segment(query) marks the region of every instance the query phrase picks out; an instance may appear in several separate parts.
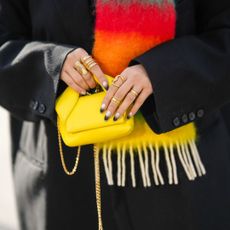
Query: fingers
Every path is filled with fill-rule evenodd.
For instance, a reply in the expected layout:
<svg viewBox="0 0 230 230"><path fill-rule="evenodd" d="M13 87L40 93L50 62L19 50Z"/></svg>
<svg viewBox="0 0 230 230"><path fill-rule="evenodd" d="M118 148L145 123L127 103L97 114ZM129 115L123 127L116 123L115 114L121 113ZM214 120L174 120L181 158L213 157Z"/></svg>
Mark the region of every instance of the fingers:
<svg viewBox="0 0 230 230"><path fill-rule="evenodd" d="M112 116L115 112L124 98L126 98L129 91L132 87L134 85L129 83L131 82L126 81L128 82L126 82L119 87L121 88L116 88L116 87L112 85L109 89L106 96L103 101L104 106L107 110L106 114L105 115L105 120L108 120L110 116ZM115 100L113 99L111 98L115 98Z"/></svg>
<svg viewBox="0 0 230 230"><path fill-rule="evenodd" d="M135 114L142 104L144 102L145 98L145 94L144 92L142 93L140 88L133 88L134 91L138 93L138 96L136 95L131 91L127 94L125 98L117 110L115 115L114 118L115 122L117 120L129 109L133 102L135 102L135 108L132 107L132 111L129 112L128 118L129 118L133 115L131 114Z"/></svg>
<svg viewBox="0 0 230 230"><path fill-rule="evenodd" d="M153 88L150 80L147 73L142 65L139 64L135 66L128 67L119 75L114 79L116 84L112 84L107 92L102 104L101 108L101 112L107 110L105 116L105 121L115 114L114 119L115 121L125 114L125 112L129 110L130 111L128 117L134 116L149 95L153 92Z"/></svg>
<svg viewBox="0 0 230 230"><path fill-rule="evenodd" d="M101 108L101 112L102 112L106 109L107 109L110 103L113 96L117 93L116 97L118 100L122 100L128 91L132 86L133 85L128 82L125 82L122 86L123 81L119 78L116 79L115 78L112 84L109 88L104 99L103 100ZM110 112L112 112L111 110Z"/></svg>
<svg viewBox="0 0 230 230"><path fill-rule="evenodd" d="M89 90L89 85L87 83L79 73L73 68L70 67L65 71L69 74L76 84L77 84L82 88L86 90Z"/></svg>
<svg viewBox="0 0 230 230"><path fill-rule="evenodd" d="M62 76L62 80L69 86L80 94L84 95L86 94L86 90L78 85L72 78L68 73L64 72L63 72Z"/></svg>
<svg viewBox="0 0 230 230"><path fill-rule="evenodd" d="M109 87L108 86L108 81L104 74L99 65L97 65L93 66L90 70L90 71L97 79L100 85L102 85L107 91Z"/></svg>
<svg viewBox="0 0 230 230"><path fill-rule="evenodd" d="M67 85L71 87L79 93L85 92L91 88L95 88L97 83L96 82L93 77L91 72L87 70L86 69L86 74L80 73L76 68L76 62L80 62L81 58L88 55L88 54L84 49L80 48L78 48L68 54L63 65L60 76L61 80L63 80ZM100 71L99 74L101 74Z"/></svg>
<svg viewBox="0 0 230 230"><path fill-rule="evenodd" d="M146 91L147 90L143 90L136 99L133 106L130 109L128 116L129 119L130 117L135 115L142 105L146 99L149 95ZM124 107L125 109L125 106Z"/></svg>
<svg viewBox="0 0 230 230"><path fill-rule="evenodd" d="M96 83L94 79L93 78L92 74L89 72L87 74L83 76L83 78L89 87L90 88L92 89L96 87Z"/></svg>

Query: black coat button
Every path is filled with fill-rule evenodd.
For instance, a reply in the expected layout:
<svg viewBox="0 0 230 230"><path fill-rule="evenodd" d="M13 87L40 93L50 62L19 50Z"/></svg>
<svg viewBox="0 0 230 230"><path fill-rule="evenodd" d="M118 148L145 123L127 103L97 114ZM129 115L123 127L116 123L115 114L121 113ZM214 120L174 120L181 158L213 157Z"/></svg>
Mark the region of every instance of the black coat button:
<svg viewBox="0 0 230 230"><path fill-rule="evenodd" d="M204 115L204 110L203 109L199 109L197 112L197 117L202 118Z"/></svg>
<svg viewBox="0 0 230 230"><path fill-rule="evenodd" d="M180 124L180 120L177 116L173 121L173 125L176 127L178 127Z"/></svg>
<svg viewBox="0 0 230 230"><path fill-rule="evenodd" d="M188 118L187 114L184 114L182 117L182 119L183 123L187 123L188 122Z"/></svg>
<svg viewBox="0 0 230 230"><path fill-rule="evenodd" d="M30 104L30 106L33 110L37 110L39 106L39 102L35 100L32 100Z"/></svg>
<svg viewBox="0 0 230 230"><path fill-rule="evenodd" d="M38 112L42 114L45 113L46 109L46 106L44 104L40 104L38 110Z"/></svg>
<svg viewBox="0 0 230 230"><path fill-rule="evenodd" d="M190 112L189 115L189 120L191 121L195 120L196 116L194 112Z"/></svg>

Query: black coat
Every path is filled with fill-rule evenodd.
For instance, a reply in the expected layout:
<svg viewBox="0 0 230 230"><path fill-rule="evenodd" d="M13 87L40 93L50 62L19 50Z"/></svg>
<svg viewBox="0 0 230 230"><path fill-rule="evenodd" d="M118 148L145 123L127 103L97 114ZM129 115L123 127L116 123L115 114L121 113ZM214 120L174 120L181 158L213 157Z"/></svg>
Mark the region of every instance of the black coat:
<svg viewBox="0 0 230 230"><path fill-rule="evenodd" d="M198 148L207 171L207 175L192 182L188 181L183 170L179 170L180 185L176 186L164 186L145 189L140 186L136 189L131 188L109 187L102 170L102 210L105 230L164 230L168 229L189 230L225 230L230 229L230 89L230 0L177 0L177 38L150 50L134 60L145 66L154 87L154 94L150 95L141 109L147 121L154 131L160 133L168 131L192 121L197 123L199 137ZM95 15L93 3L88 0L39 0L0 0L0 104L11 112L11 122L15 184L22 230L97 229L97 216L95 202L93 156L92 144L83 147L78 173L72 177L65 176L61 167L58 150L54 108L56 96L65 88L64 83L59 81L59 74L67 53L78 47L82 47L91 53L93 41L93 30ZM75 150L65 148L66 157L71 167L75 154Z"/></svg>

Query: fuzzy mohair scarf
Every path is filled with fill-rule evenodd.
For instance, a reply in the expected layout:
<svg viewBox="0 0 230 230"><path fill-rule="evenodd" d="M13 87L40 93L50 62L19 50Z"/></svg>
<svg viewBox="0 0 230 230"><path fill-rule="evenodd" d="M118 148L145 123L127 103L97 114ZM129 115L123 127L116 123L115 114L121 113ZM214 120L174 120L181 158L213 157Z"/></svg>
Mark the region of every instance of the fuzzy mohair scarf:
<svg viewBox="0 0 230 230"><path fill-rule="evenodd" d="M137 185L136 172L135 168L138 168L141 176L144 188L153 185L164 185L167 177L168 184L178 184L179 180L177 170L178 163L181 164L189 180L194 180L197 176L201 176L205 174L205 169L200 158L196 145L196 141L197 137L195 125L191 123L169 132L158 135L152 131L139 111L135 116L135 127L133 132L128 136L108 142L96 144L102 153L103 157L104 167L107 179L109 185L114 185L114 170L116 170L116 184L121 187L126 185L127 176L131 176L131 186L136 187ZM105 73L114 77L122 72L128 65L131 60L158 45L175 37L176 17L175 5L173 0L96 0L96 21L94 31L94 36L93 55ZM167 175L163 175L162 169L166 168ZM116 162L114 162L113 154L117 154ZM138 165L136 159L135 154L137 155ZM127 172L128 167L131 172ZM129 163L129 168L126 164Z"/></svg>

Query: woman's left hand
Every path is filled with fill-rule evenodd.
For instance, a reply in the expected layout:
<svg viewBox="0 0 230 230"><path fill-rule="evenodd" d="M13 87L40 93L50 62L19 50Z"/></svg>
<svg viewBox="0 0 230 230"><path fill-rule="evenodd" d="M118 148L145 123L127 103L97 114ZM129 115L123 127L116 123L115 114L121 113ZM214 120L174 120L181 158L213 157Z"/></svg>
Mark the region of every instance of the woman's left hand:
<svg viewBox="0 0 230 230"><path fill-rule="evenodd" d="M115 114L114 119L116 122L129 108L128 118L135 115L141 106L148 97L149 95L153 93L153 88L151 82L145 69L141 64L128 67L120 74L123 77L118 77L115 83L110 86L102 103L101 112L104 112L106 109L105 120L107 120Z"/></svg>

